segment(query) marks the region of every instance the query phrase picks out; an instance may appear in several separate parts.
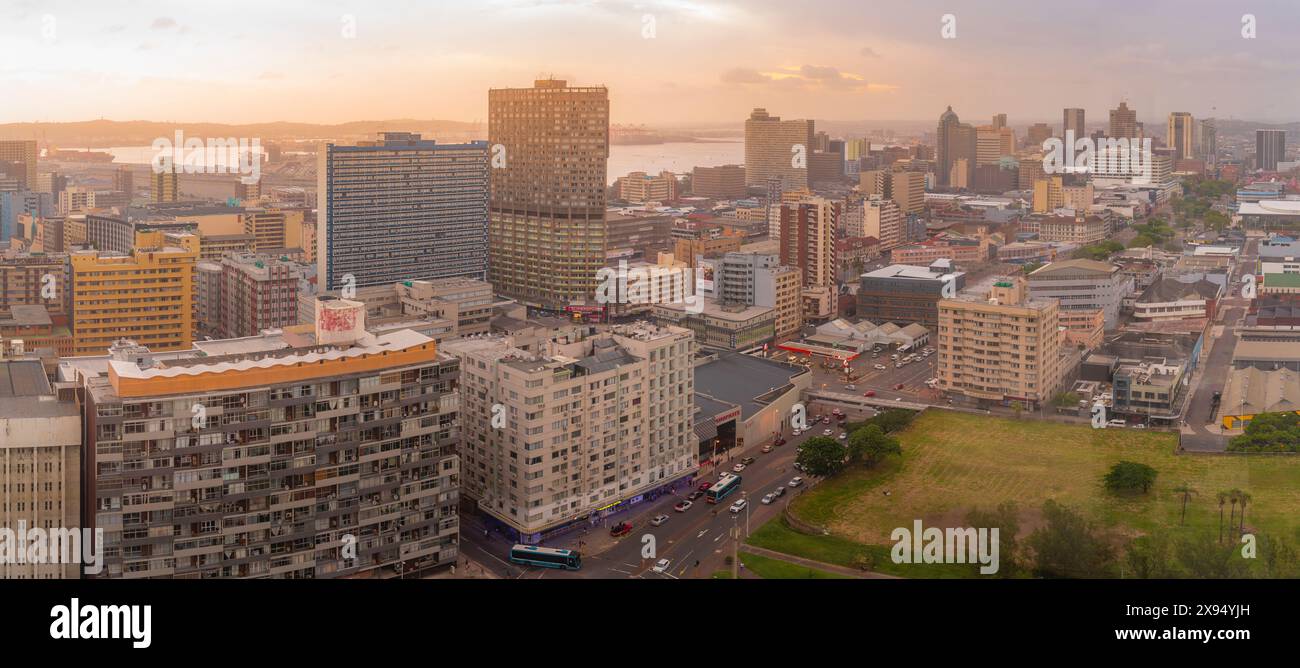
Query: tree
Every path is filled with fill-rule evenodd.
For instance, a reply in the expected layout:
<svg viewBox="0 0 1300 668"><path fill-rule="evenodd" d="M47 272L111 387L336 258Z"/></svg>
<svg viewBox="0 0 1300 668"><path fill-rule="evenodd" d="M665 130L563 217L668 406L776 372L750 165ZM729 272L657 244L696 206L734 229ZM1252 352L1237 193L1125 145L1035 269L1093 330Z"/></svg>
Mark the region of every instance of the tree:
<svg viewBox="0 0 1300 668"><path fill-rule="evenodd" d="M836 439L822 436L812 438L805 442L797 458L798 463L803 466L805 471L811 475L824 476L834 475L844 468L846 456L846 448Z"/></svg>
<svg viewBox="0 0 1300 668"><path fill-rule="evenodd" d="M1240 558L1236 545L1220 545L1208 539L1208 535L1193 534L1179 541L1176 550L1178 560L1191 578L1240 578L1247 575L1249 569L1244 559Z"/></svg>
<svg viewBox="0 0 1300 668"><path fill-rule="evenodd" d="M1063 392L1058 392L1053 398L1051 403L1055 406L1065 408L1076 407L1081 398L1076 392L1070 391Z"/></svg>
<svg viewBox="0 0 1300 668"><path fill-rule="evenodd" d="M1180 520L1180 525L1185 524L1185 517L1187 504L1190 496L1197 494L1197 491L1184 482L1173 489L1174 493L1182 495L1182 506Z"/></svg>
<svg viewBox="0 0 1300 668"><path fill-rule="evenodd" d="M1043 504L1042 511L1046 524L1032 533L1029 539L1035 558L1035 571L1040 577L1061 578L1096 578L1109 576L1113 550L1105 539L1095 527L1074 510L1049 499Z"/></svg>
<svg viewBox="0 0 1300 668"><path fill-rule="evenodd" d="M1126 551L1125 560L1134 577L1145 579L1165 579L1177 577L1181 575L1175 565L1174 544L1167 533L1161 531L1145 536L1138 537L1129 543Z"/></svg>
<svg viewBox="0 0 1300 668"><path fill-rule="evenodd" d="M1229 533L1231 533L1236 520L1236 507L1240 499L1241 491L1235 488L1228 491L1228 496L1231 506L1229 521Z"/></svg>
<svg viewBox="0 0 1300 668"><path fill-rule="evenodd" d="M857 430L851 433L848 440L848 455L850 462L862 464L867 467L873 467L887 456L901 454L901 447L897 439L886 435L880 426L873 424Z"/></svg>
<svg viewBox="0 0 1300 668"><path fill-rule="evenodd" d="M1239 502L1241 503L1241 514L1240 514L1238 527L1239 531L1239 537L1244 534L1244 519L1247 503L1253 499L1250 494L1240 490L1238 493Z"/></svg>
<svg viewBox="0 0 1300 668"><path fill-rule="evenodd" d="M1300 416L1292 412L1275 412L1256 415L1241 435L1232 438L1227 449L1234 452L1300 452Z"/></svg>
<svg viewBox="0 0 1300 668"><path fill-rule="evenodd" d="M1017 577L1022 568L1019 545L1017 538L1020 531L1018 506L1014 502L1008 501L1001 504L994 510L983 510L977 507L969 512L966 518L967 526L979 528L998 528L999 562L998 577L1007 578Z"/></svg>
<svg viewBox="0 0 1300 668"><path fill-rule="evenodd" d="M1222 543L1223 525L1222 511L1230 495L1225 491L1219 491L1216 496L1220 512L1219 517L1219 542Z"/></svg>
<svg viewBox="0 0 1300 668"><path fill-rule="evenodd" d="M1127 461L1121 461L1111 467L1110 471L1103 478L1103 483L1106 489L1113 493L1132 493L1140 490L1145 494L1154 483L1157 476L1157 471L1148 465Z"/></svg>

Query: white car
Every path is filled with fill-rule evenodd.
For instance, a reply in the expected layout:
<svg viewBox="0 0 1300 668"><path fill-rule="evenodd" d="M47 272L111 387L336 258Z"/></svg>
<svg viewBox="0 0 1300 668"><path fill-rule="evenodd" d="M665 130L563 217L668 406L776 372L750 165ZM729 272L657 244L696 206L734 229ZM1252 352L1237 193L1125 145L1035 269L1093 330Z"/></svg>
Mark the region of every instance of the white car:
<svg viewBox="0 0 1300 668"><path fill-rule="evenodd" d="M745 465L743 463L739 463L733 466L733 471L738 473L739 472L743 471L745 469Z"/></svg>
<svg viewBox="0 0 1300 668"><path fill-rule="evenodd" d="M659 559L656 563L652 570L657 573L663 573L667 571L670 565L670 560L666 559Z"/></svg>
<svg viewBox="0 0 1300 668"><path fill-rule="evenodd" d="M800 486L803 482L803 478L798 476L791 479L788 484L789 487L796 487Z"/></svg>
<svg viewBox="0 0 1300 668"><path fill-rule="evenodd" d="M843 389L852 391L856 390L856 385L852 384L848 384L843 387L845 388Z"/></svg>
<svg viewBox="0 0 1300 668"><path fill-rule="evenodd" d="M670 519L667 515L661 514L652 519L650 522L651 525L656 527L660 526Z"/></svg>
<svg viewBox="0 0 1300 668"><path fill-rule="evenodd" d="M760 502L765 505L771 504L775 500L775 496L770 493L763 496Z"/></svg>
<svg viewBox="0 0 1300 668"><path fill-rule="evenodd" d="M729 508L730 513L738 513L745 509L747 505L747 501L745 499L741 499L734 502Z"/></svg>
<svg viewBox="0 0 1300 668"><path fill-rule="evenodd" d="M886 365L880 364L875 364L873 369L883 371L887 369Z"/></svg>
<svg viewBox="0 0 1300 668"><path fill-rule="evenodd" d="M847 432L841 432L838 437L839 440L844 440L848 437Z"/></svg>
<svg viewBox="0 0 1300 668"><path fill-rule="evenodd" d="M823 435L826 436L830 436L833 432L833 430L828 428L823 431Z"/></svg>

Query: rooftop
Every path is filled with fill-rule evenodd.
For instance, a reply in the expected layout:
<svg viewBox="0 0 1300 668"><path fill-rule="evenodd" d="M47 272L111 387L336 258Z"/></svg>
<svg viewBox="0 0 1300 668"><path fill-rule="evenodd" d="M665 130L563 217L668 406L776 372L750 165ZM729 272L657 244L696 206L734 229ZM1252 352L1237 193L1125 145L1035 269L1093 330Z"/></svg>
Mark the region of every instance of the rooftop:
<svg viewBox="0 0 1300 668"><path fill-rule="evenodd" d="M774 360L732 352L725 352L711 358L695 367L695 384L696 392L710 398L741 406L742 421L762 410L771 401L769 396L773 391L792 390L791 379L808 372L806 368Z"/></svg>

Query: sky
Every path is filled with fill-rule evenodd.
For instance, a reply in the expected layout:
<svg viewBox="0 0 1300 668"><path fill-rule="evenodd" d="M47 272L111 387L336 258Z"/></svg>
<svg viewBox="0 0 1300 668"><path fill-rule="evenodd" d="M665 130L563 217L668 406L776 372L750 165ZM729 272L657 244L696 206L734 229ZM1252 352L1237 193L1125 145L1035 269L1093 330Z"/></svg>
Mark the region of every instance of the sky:
<svg viewBox="0 0 1300 668"><path fill-rule="evenodd" d="M1146 120L1163 119L1169 111L1271 122L1300 121L1300 3L1287 0L1076 0L1069 2L1006 0L639 0L166 0L0 0L0 122L108 119L232 123L284 121L329 123L400 118L484 121L489 87L528 87L536 77L552 75L575 84L609 86L613 123L664 126L741 122L755 106L782 117L827 120L928 120L951 105L963 119L982 122L993 113L1006 112L1012 125L1038 121L1060 122L1062 107L1084 107L1090 122L1100 122L1122 98ZM1243 14L1253 14L1254 39L1243 38Z"/></svg>

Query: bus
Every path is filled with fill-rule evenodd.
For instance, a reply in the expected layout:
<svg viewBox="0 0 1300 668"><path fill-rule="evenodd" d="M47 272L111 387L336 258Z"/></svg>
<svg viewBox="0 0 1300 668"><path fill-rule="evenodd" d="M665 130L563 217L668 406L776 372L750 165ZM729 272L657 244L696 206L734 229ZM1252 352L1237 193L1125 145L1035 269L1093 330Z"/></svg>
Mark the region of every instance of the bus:
<svg viewBox="0 0 1300 668"><path fill-rule="evenodd" d="M706 502L714 504L720 502L732 493L738 490L741 484L742 480L740 476L729 473L724 473L719 480L710 487L706 492Z"/></svg>
<svg viewBox="0 0 1300 668"><path fill-rule="evenodd" d="M581 566L581 553L571 550L550 548L520 544L515 544L510 552L509 559L512 563L569 570L578 570Z"/></svg>

